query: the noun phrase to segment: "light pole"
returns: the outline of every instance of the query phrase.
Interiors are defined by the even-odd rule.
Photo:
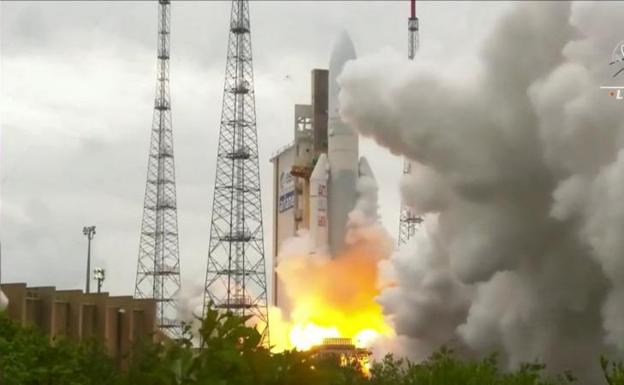
[[[97,293],[100,293],[102,284],[105,278],[105,269],[101,268],[95,268],[94,271],[94,277],[97,282]]]
[[[90,293],[90,269],[91,247],[91,241],[93,238],[95,234],[95,226],[90,226],[88,227],[83,227],[83,234],[87,237],[88,241],[87,258],[86,281],[86,293]]]

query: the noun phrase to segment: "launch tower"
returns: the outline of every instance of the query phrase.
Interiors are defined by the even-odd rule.
[[[415,234],[417,226],[423,221],[421,217],[414,214],[409,206],[402,202],[401,205],[400,222],[398,242],[400,245],[404,244]],[[410,16],[408,20],[408,59],[413,60],[419,45],[419,22],[416,16],[416,7],[415,0],[410,0]],[[408,159],[404,159],[403,172],[404,175],[411,174],[411,161]]]
[[[204,294],[204,310],[210,301],[217,307],[240,315],[251,316],[251,320],[262,335],[264,344],[268,345],[269,339],[266,278],[257,138],[249,9],[249,0],[233,0],[232,4],[224,90],[217,159],[208,260]]]
[[[135,298],[154,298],[157,304],[157,324],[163,331],[171,336],[176,336],[180,331],[180,325],[177,320],[175,297],[181,287],[178,242],[178,230],[176,204],[176,195],[170,96],[169,88],[170,28],[170,2],[166,0],[159,0],[157,58],[157,82],[148,163],[147,178],[144,201],[135,291]]]

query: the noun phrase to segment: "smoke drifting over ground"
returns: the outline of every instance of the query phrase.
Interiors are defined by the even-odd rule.
[[[398,285],[385,289],[378,298],[402,342],[401,349],[421,358],[445,342],[470,353],[499,352],[511,367],[522,361],[545,360],[553,370],[572,369],[586,381],[594,376],[600,353],[623,353],[624,345],[624,104],[598,86],[621,84],[624,78],[610,79],[615,70],[608,65],[613,47],[624,38],[624,9],[616,4],[584,4],[528,2],[519,4],[498,23],[478,54],[478,61],[450,56],[447,63],[431,62],[426,55],[426,41],[413,63],[392,52],[348,63],[341,77],[341,114],[355,128],[397,154],[405,155],[419,163],[416,173],[401,186],[406,200],[419,212],[427,215],[426,226],[409,246],[395,253],[383,267]]]

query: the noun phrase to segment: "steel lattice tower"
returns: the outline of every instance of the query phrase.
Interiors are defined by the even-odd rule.
[[[211,301],[217,307],[236,314],[251,316],[250,322],[254,323],[263,337],[263,344],[268,345],[269,340],[266,274],[265,267],[261,197],[256,124],[249,9],[249,0],[232,0],[227,59],[217,159],[208,260],[204,297],[204,310]]]
[[[415,233],[418,225],[423,221],[421,217],[414,214],[409,206],[402,202],[401,207],[399,234],[398,241],[399,245],[405,244]],[[411,0],[411,12],[410,17],[408,20],[408,59],[413,60],[419,45],[419,25],[415,10],[415,0]],[[409,159],[404,159],[403,174],[411,174],[411,163]]]
[[[145,194],[144,200],[136,281],[135,296],[141,298],[154,298],[157,303],[157,325],[171,336],[177,336],[180,330],[177,315],[175,298],[181,286],[179,260],[175,176],[173,150],[173,141],[169,84],[170,32],[170,0],[159,0],[157,62],[157,82],[150,143]]]

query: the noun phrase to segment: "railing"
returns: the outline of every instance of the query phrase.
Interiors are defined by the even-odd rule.
[[[237,33],[244,33],[249,32],[249,21],[247,20],[236,20],[231,23],[230,28],[232,32]]]
[[[232,242],[246,242],[250,240],[251,240],[251,233],[248,231],[233,231],[232,233],[228,234],[225,235],[220,238],[221,241]]]
[[[273,153],[271,156],[271,159],[273,159],[277,157],[283,153],[285,151],[293,146],[294,146],[294,141],[293,141],[288,144],[284,145],[280,147],[275,151]]]

